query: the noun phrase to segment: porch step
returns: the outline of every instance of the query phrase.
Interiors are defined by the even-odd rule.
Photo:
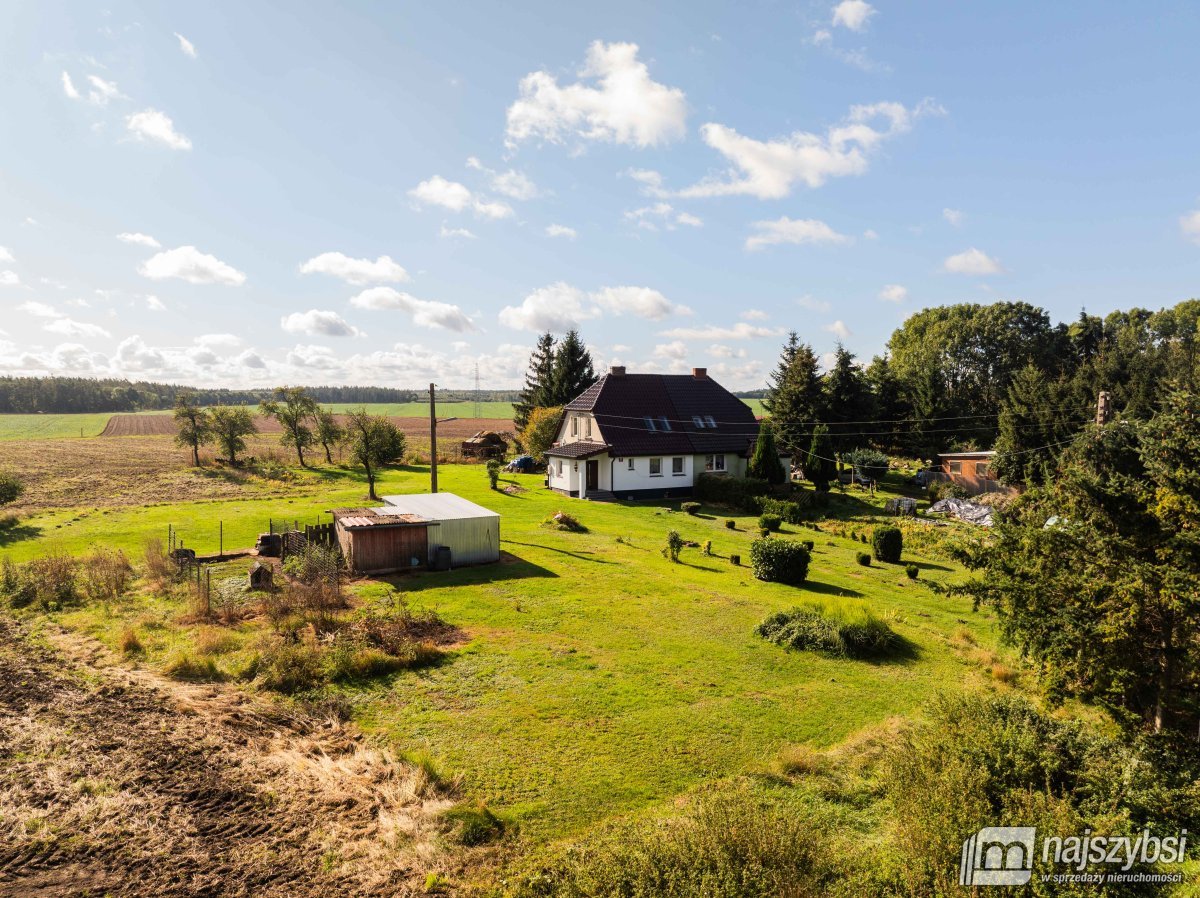
[[[616,501],[616,496],[612,491],[600,490],[591,490],[586,492],[584,498],[590,501]]]

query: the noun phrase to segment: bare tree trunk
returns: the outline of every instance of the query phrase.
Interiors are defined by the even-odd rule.
[[[198,443],[194,442],[192,447],[193,449],[193,458],[194,466],[199,467],[198,447]]]
[[[325,452],[327,464],[333,465],[333,461],[331,456],[330,447],[328,443],[323,444]]]

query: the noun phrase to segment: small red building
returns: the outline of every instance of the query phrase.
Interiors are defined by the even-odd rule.
[[[975,452],[955,452],[939,454],[940,470],[938,479],[951,481],[961,486],[971,495],[995,491],[1004,491],[1007,487],[991,477],[991,466],[995,456],[995,451],[977,451]]]

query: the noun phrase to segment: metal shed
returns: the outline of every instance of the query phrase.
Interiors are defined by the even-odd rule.
[[[444,492],[434,494],[393,495],[382,497],[386,505],[375,510],[380,515],[413,515],[428,521],[428,549],[430,562],[435,558],[438,547],[450,547],[452,564],[457,565],[497,562],[500,555],[500,514],[453,494]]]

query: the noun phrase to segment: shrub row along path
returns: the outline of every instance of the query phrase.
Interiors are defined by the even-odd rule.
[[[449,804],[418,772],[392,762],[335,722],[295,716],[222,687],[177,684],[150,673],[117,666],[105,650],[56,631],[46,640],[30,641],[15,622],[0,617],[0,896],[252,896],[297,896],[410,894],[425,869],[442,865],[432,845],[432,817]]]
[[[100,436],[107,437],[176,435],[177,427],[171,414],[113,414]],[[457,418],[439,423],[439,439],[462,441],[480,431],[511,431],[513,427],[512,419],[492,418]],[[428,417],[389,417],[400,430],[414,438],[423,436],[427,442],[430,428]],[[275,419],[256,416],[256,424],[261,433],[279,434],[283,431]],[[348,419],[346,415],[337,415],[342,424]]]

